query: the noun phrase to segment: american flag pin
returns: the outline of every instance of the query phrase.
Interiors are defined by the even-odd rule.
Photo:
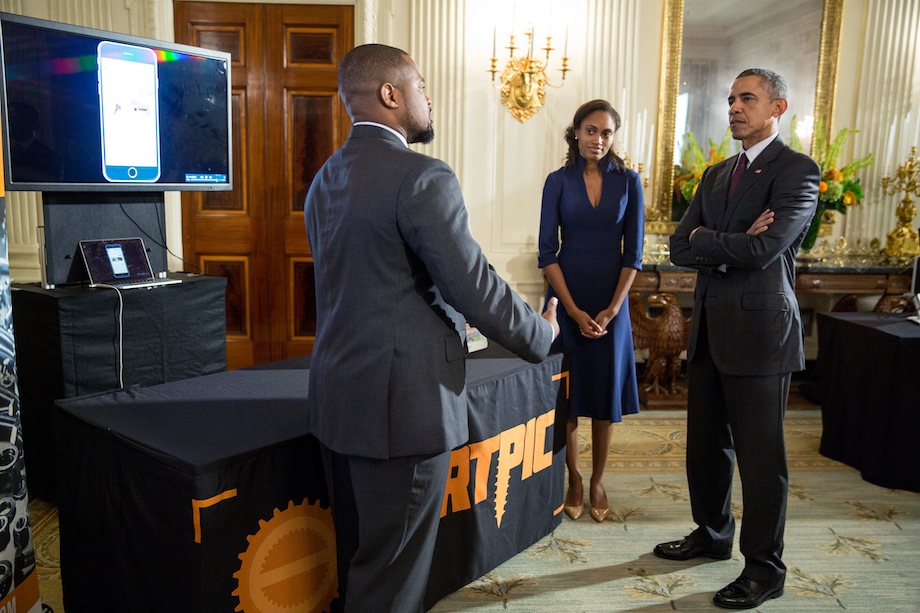
[[[754,170],[755,174],[759,174],[763,171],[760,169]]]

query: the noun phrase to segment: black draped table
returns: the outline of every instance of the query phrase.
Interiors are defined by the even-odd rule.
[[[63,596],[67,613],[119,611],[193,612],[289,610],[322,611],[336,595],[334,537],[317,442],[304,431],[309,358],[296,358],[258,368],[224,372],[156,386],[59,401],[55,421],[61,490],[60,517]],[[534,366],[516,358],[470,359],[467,366],[471,443],[454,450],[427,599],[429,606],[536,542],[559,525],[564,492],[564,422],[556,428],[558,395],[565,393],[560,355]]]
[[[818,370],[821,381],[823,430],[820,453],[859,469],[864,480],[884,487],[920,491],[920,455],[916,450],[920,437],[920,325],[906,319],[904,315],[877,313],[820,313],[817,320],[819,345]]]
[[[170,273],[171,277],[181,279],[183,283],[151,288],[121,290],[121,297],[112,289],[73,285],[45,289],[37,284],[12,284],[11,294],[28,484],[29,494],[57,503],[57,482],[53,449],[53,413],[55,400],[108,391],[124,387],[153,385],[223,371],[226,367],[225,300],[226,278],[182,273]]]

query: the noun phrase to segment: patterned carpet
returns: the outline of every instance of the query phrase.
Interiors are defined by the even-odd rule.
[[[36,559],[36,571],[38,575],[40,592],[45,611],[51,610],[55,613],[63,613],[61,585],[61,575],[59,551],[59,531],[57,510],[55,506],[43,500],[32,498],[29,504],[29,509]]]
[[[737,551],[729,562],[668,562],[651,555],[653,544],[685,535],[692,527],[684,470],[685,419],[679,411],[646,411],[616,426],[605,480],[612,511],[604,523],[596,523],[586,515],[574,522],[566,517],[558,530],[479,580],[440,601],[432,613],[479,611],[517,611],[523,613],[712,610],[711,595],[739,575],[743,563]],[[818,454],[821,431],[820,410],[805,408],[792,406],[785,423],[790,467],[790,495],[784,559],[789,567],[785,596],[762,605],[761,611],[821,612],[825,611],[914,612],[920,609],[920,494],[881,488],[863,481],[855,470]],[[56,613],[63,613],[58,552],[59,538],[56,509],[39,499],[30,504],[42,599]],[[586,479],[590,455],[590,433],[587,420],[582,420],[580,451]],[[734,511],[740,517],[740,485],[736,478]]]
[[[670,562],[650,554],[656,543],[681,537],[693,529],[684,470],[685,420],[676,412],[647,411],[616,426],[605,481],[612,512],[603,523],[594,522],[587,514],[575,522],[565,517],[559,529],[481,579],[440,601],[431,612],[514,611],[525,613],[704,610],[719,610],[711,604],[712,594],[739,575],[744,565],[736,547],[731,561]],[[826,611],[913,612],[920,610],[920,494],[884,489],[863,481],[855,470],[818,454],[821,431],[820,410],[791,410],[785,422],[790,470],[790,490],[784,559],[789,568],[784,596],[760,606],[761,611],[822,612]],[[590,465],[590,432],[585,419],[579,433],[584,478]],[[740,518],[740,482],[736,476],[733,511]]]

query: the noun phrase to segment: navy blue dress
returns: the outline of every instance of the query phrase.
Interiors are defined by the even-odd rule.
[[[640,178],[633,170],[617,173],[607,159],[600,162],[603,177],[600,202],[596,208],[591,206],[583,177],[585,159],[580,157],[577,166],[561,168],[548,176],[544,185],[539,238],[539,264],[541,268],[553,263],[560,265],[568,288],[577,306],[593,317],[611,303],[622,266],[641,269],[642,250],[644,235],[644,196]],[[556,346],[568,354],[570,375],[569,418],[584,417],[619,422],[623,415],[639,412],[638,388],[628,300],[624,300],[619,313],[607,326],[608,333],[597,340],[581,337],[578,327],[561,306],[558,310],[560,330]],[[546,300],[556,295],[550,285]]]

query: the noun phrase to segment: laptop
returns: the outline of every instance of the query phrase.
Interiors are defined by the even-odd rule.
[[[171,279],[159,278],[153,273],[143,241],[140,237],[80,241],[80,249],[89,275],[89,287],[112,286],[122,289],[153,287],[181,283],[181,279]]]

